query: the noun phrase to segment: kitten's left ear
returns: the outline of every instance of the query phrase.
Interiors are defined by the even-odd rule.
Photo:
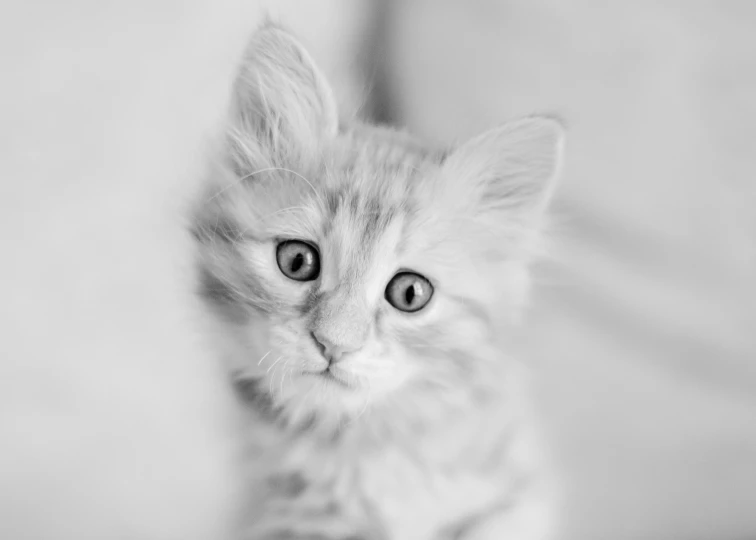
[[[501,218],[519,223],[525,226],[536,225],[551,199],[561,166],[564,132],[563,125],[555,119],[547,117],[527,117],[488,131],[464,144],[451,153],[443,165],[449,177],[468,195],[458,194],[471,205],[470,212],[486,214],[503,214]],[[473,192],[473,200],[470,200],[470,188]]]
[[[336,104],[330,87],[325,78],[303,46],[289,33],[270,21],[266,21],[253,35],[246,49],[241,67],[234,84],[230,125],[232,144],[243,147],[234,149],[237,158],[244,154],[244,147],[252,144],[279,165],[297,160],[315,150],[323,139],[336,135],[338,128],[338,116]]]

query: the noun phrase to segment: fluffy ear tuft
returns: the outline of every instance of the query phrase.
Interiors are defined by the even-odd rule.
[[[547,206],[553,192],[561,165],[564,131],[563,124],[554,118],[534,116],[514,121],[479,135],[456,149],[448,158],[444,166],[453,181],[465,183],[465,191],[474,190],[473,211],[488,213],[494,211],[506,212],[510,218],[523,222],[530,222],[539,218]]]
[[[245,169],[256,153],[261,152],[279,166],[299,160],[312,153],[323,139],[334,136],[338,128],[338,113],[331,89],[324,77],[302,45],[286,31],[267,20],[253,35],[245,51],[243,61],[233,87],[230,129],[231,153],[237,167]]]

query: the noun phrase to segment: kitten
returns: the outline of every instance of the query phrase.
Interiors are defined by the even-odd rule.
[[[197,240],[201,296],[218,330],[223,353],[246,409],[248,495],[241,537],[254,540],[293,539],[364,540],[487,539],[538,540],[546,537],[550,524],[549,476],[542,464],[518,364],[502,350],[501,338],[526,298],[529,264],[558,170],[563,136],[560,124],[548,118],[530,117],[495,128],[448,152],[427,149],[406,134],[353,121],[341,124],[330,88],[306,51],[285,31],[267,22],[253,35],[234,86],[230,119],[204,194],[193,216],[193,232]]]

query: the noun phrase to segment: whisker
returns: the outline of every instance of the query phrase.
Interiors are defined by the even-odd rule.
[[[239,179],[238,182],[233,183],[223,188],[207,199],[207,202],[210,202],[224,193],[231,188],[240,187],[243,181],[259,173],[273,171],[279,169],[276,167],[270,167],[262,169],[247,174]]]
[[[312,189],[313,193],[321,206],[321,208],[326,208],[325,204],[322,198],[311,182],[301,174],[289,169],[280,167],[276,169],[283,171],[288,172],[296,176],[304,181]]]
[[[293,206],[287,208],[281,209],[273,212],[263,217],[262,219],[266,219],[270,217],[274,216],[280,213],[291,211],[294,211],[298,210],[305,211],[308,209],[306,206]]]
[[[292,386],[293,386],[293,378],[294,368],[290,368],[288,374],[289,372],[289,385]]]
[[[283,357],[284,356],[279,356],[276,360],[276,361],[271,364],[268,368],[266,372],[267,373],[269,374],[270,372]]]
[[[272,396],[273,392],[273,386],[277,370],[273,370],[272,376],[270,373],[280,361],[284,356],[279,356],[276,361],[271,364],[265,373],[270,375],[269,386],[269,392]]]
[[[283,373],[281,378],[280,387],[280,395],[283,396],[283,390],[284,382],[288,368],[289,370],[289,360],[286,360],[284,364],[282,370],[283,368]]]
[[[272,351],[272,349],[271,349],[262,356],[258,362],[258,364],[256,365],[260,366],[261,364],[265,359]]]
[[[367,409],[370,402],[370,400],[372,388],[369,381],[370,380],[366,381],[368,386],[368,391],[367,396],[365,400],[365,403],[362,409],[355,419],[354,418],[353,423],[356,423],[365,412]]]
[[[278,170],[278,167],[267,167],[247,174],[240,178],[239,181],[240,183],[244,181],[253,176],[263,172],[269,172],[273,171]]]

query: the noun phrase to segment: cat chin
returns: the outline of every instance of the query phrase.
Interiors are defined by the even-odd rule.
[[[278,404],[287,418],[294,424],[309,423],[313,418],[316,424],[325,429],[338,428],[371,412],[380,401],[383,393],[376,385],[335,370],[319,372],[304,372],[294,377],[285,387]]]

